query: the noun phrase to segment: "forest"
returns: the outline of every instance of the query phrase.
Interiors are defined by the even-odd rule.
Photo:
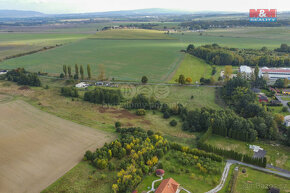
[[[37,87],[41,86],[41,82],[36,73],[32,73],[28,72],[23,68],[18,68],[7,72],[6,77],[6,78],[8,81],[12,81],[18,83],[20,85],[36,86]]]

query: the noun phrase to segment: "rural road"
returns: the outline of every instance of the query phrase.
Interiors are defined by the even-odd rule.
[[[268,169],[264,168],[249,164],[234,160],[227,160],[227,164],[229,161],[229,163],[242,165],[245,166],[261,171],[277,175],[283,177],[289,178],[290,180],[290,174],[288,173],[281,172],[277,171],[275,171]]]
[[[213,189],[205,193],[216,193],[222,189],[224,185],[228,175],[230,167],[233,164],[237,164],[249,167],[260,171],[269,173],[284,177],[289,178],[290,180],[290,172],[286,170],[285,169],[283,173],[282,171],[283,170],[279,168],[281,172],[277,171],[275,171],[268,169],[264,168],[249,164],[234,160],[227,160],[226,166],[225,166],[220,183],[220,184]],[[276,169],[273,165],[271,168]],[[267,166],[268,168],[268,165]]]
[[[220,183],[220,184],[213,189],[205,193],[215,193],[221,190],[223,187],[227,178],[229,171],[230,167],[233,163],[229,161],[227,161],[227,162],[224,169]]]

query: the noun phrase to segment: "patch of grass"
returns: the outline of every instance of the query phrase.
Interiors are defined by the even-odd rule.
[[[280,144],[276,144],[272,142],[261,141],[261,140],[251,143],[235,140],[230,138],[226,138],[221,136],[215,135],[213,135],[205,142],[217,147],[229,150],[234,150],[241,153],[250,155],[250,156],[254,154],[252,150],[247,146],[250,144],[257,145],[261,147],[265,150],[267,151],[266,156],[269,164],[273,164],[275,166],[288,170],[290,170],[290,147],[285,146]]]
[[[290,112],[286,111],[288,112],[283,112],[282,109],[284,106],[268,106],[268,109],[274,114],[282,114],[284,116],[290,115]]]
[[[90,38],[105,39],[119,39],[130,40],[134,39],[151,40],[163,40],[174,39],[174,38],[165,34],[165,32],[161,31],[154,30],[138,29],[114,29],[110,30],[107,30],[98,32],[93,36]]]
[[[250,168],[246,168],[246,173],[242,173],[242,168],[240,168],[239,171],[236,187],[236,193],[241,193],[245,192],[250,193],[264,193],[268,192],[267,190],[268,186],[273,186],[280,189],[280,192],[283,193],[289,192],[290,188],[290,184],[288,179],[278,177],[278,176],[273,175],[261,172]]]
[[[181,165],[176,159],[172,158],[172,152],[169,152],[160,160],[162,164],[165,171],[164,179],[171,178],[172,178],[182,185],[181,186],[188,190],[192,192],[199,193],[203,193],[213,188],[217,185],[216,182],[218,183],[221,176],[221,175],[206,174],[202,174],[198,169],[193,166],[188,167],[186,166]],[[138,192],[147,191],[148,191],[148,187],[151,187],[152,182],[157,179],[160,179],[156,177],[154,172],[152,173],[154,174],[145,176],[144,180],[141,182],[137,188]],[[218,163],[218,167],[223,171],[224,163]],[[156,189],[161,182],[154,184]]]
[[[189,77],[192,79],[192,83],[199,82],[201,77],[208,78],[210,78],[212,75],[212,66],[208,64],[203,60],[191,55],[187,54],[186,55],[184,59],[181,63],[179,67],[170,81],[172,83],[176,83],[175,79],[176,80],[178,79],[179,75],[183,74],[186,78]],[[216,82],[218,78],[222,69],[223,69],[223,66],[216,66],[217,70],[216,74],[214,76],[216,80]]]
[[[115,171],[110,171],[106,170],[102,171],[98,170],[92,166],[87,162],[82,161],[76,166],[55,182],[40,193],[50,193],[61,192],[70,193],[75,192],[98,193],[110,193],[113,182],[117,172]]]
[[[283,99],[281,100],[290,101],[290,96],[284,96],[286,97],[280,97]]]

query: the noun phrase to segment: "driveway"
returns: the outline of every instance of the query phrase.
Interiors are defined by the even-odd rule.
[[[288,105],[286,104],[290,101],[286,101],[282,99],[283,95],[275,95],[276,98],[281,102],[283,106],[287,107],[289,112],[290,112],[290,109]]]

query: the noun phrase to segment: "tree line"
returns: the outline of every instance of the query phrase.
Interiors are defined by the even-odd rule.
[[[90,91],[86,91],[84,95],[84,100],[93,103],[100,104],[115,105],[119,105],[122,99],[122,95],[119,89],[114,89],[98,88],[93,89],[95,90]]]
[[[187,48],[186,52],[197,57],[204,59],[207,63],[217,65],[227,65],[238,66],[243,65],[254,66],[258,65],[260,66],[277,67],[290,66],[290,58],[287,50],[289,49],[287,45],[281,44],[280,48],[273,51],[269,50],[265,47],[259,50],[257,49],[243,49],[233,48],[221,47],[217,44],[205,45],[196,47],[190,43]],[[285,54],[281,54],[281,51],[287,52]]]
[[[25,85],[34,86],[38,87],[41,86],[41,82],[37,74],[36,73],[32,73],[28,72],[23,68],[16,68],[18,69],[14,69],[7,72],[5,76],[8,81],[11,81],[16,82],[20,85]]]

